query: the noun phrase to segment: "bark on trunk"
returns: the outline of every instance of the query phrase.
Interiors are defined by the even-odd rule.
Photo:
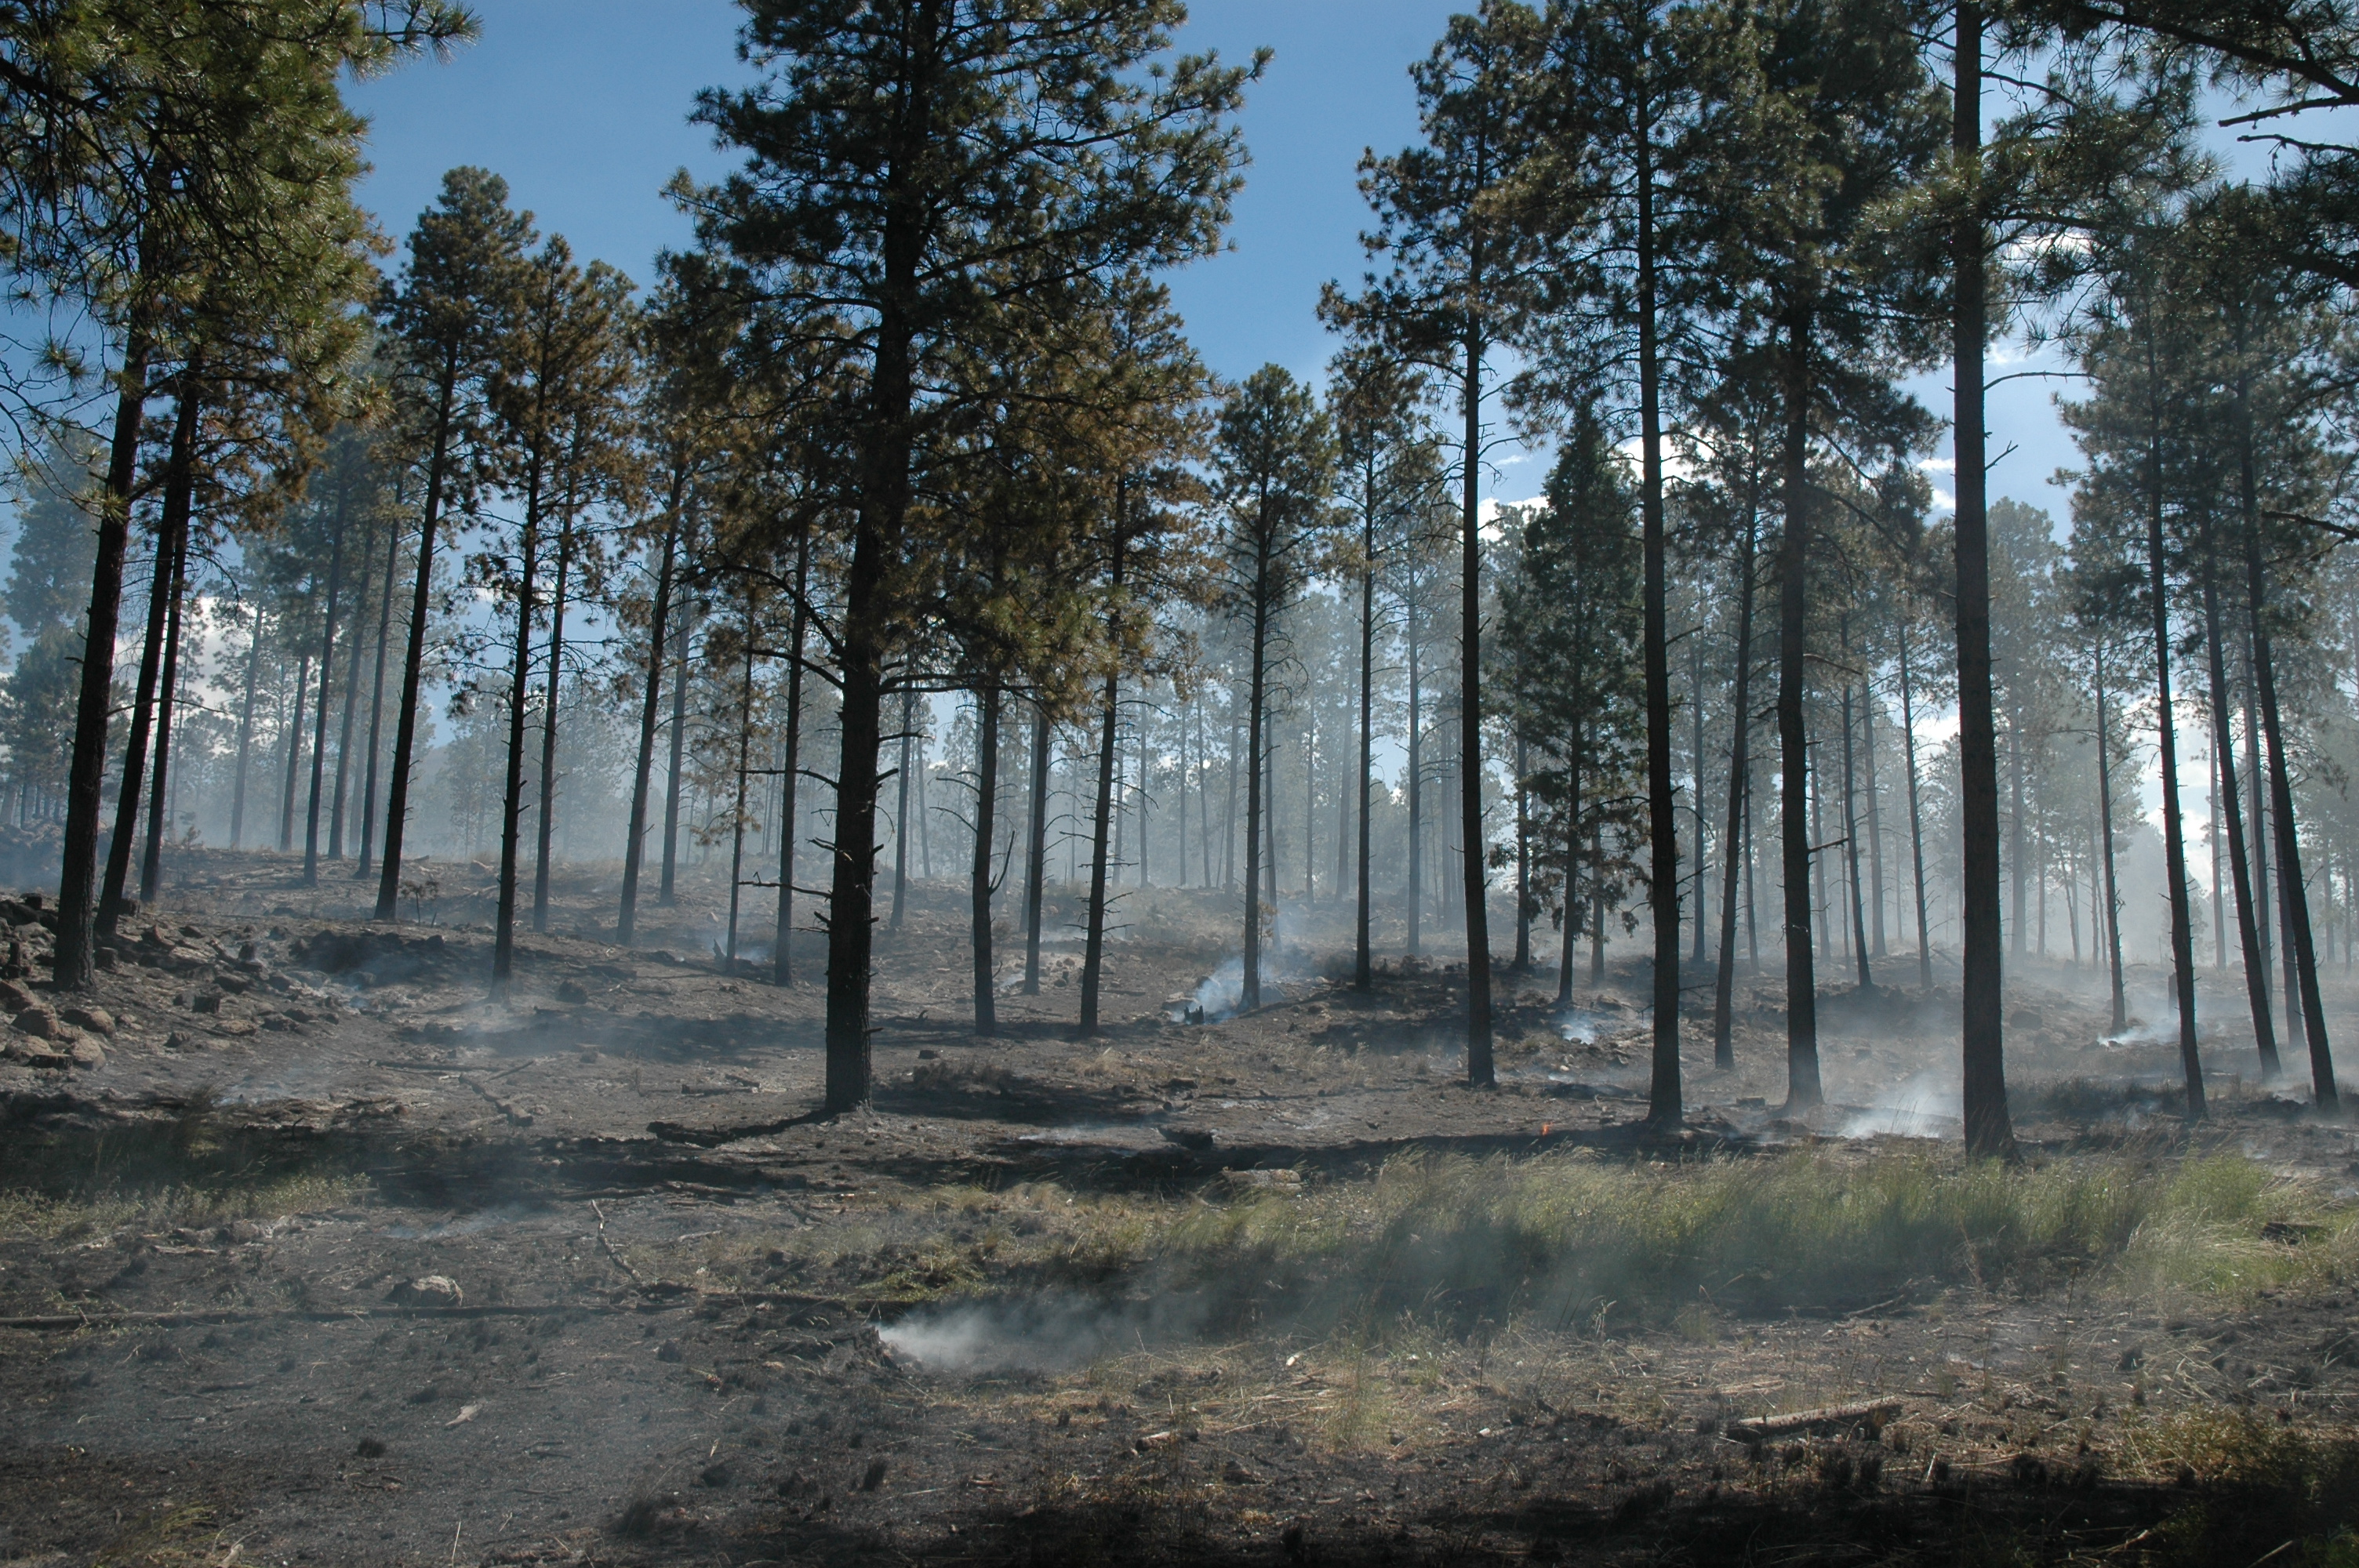
[[[616,939],[619,945],[628,947],[634,940],[638,887],[642,871],[655,736],[660,707],[667,632],[678,543],[681,481],[675,476],[650,616],[648,654],[641,707],[638,741],[626,836]]]
[[[2234,758],[2233,709],[2227,681],[2217,584],[2216,529],[2208,516],[2205,523],[2202,589],[2209,665],[2215,768],[2219,782],[2214,793],[2215,812],[2224,804],[2232,888],[2250,1014],[2265,1081],[2277,1077],[2281,1070],[2268,997],[2269,972],[2259,942]]]
[[[1042,924],[1047,845],[1048,798],[1050,782],[1050,729],[1046,706],[1036,701],[1031,735],[1025,907],[1026,947],[1023,995],[1039,994]]]
[[[2104,923],[2110,966],[2112,1029],[2117,1033],[2126,1028],[2125,995],[2123,957],[2118,924],[2119,902],[2115,860],[2110,754],[2110,723],[2104,668],[2104,649],[2101,642],[2095,652],[2095,680],[2099,746],[2099,772],[2103,871],[2104,881]]]
[[[1807,469],[1809,395],[1807,321],[1799,315],[1788,324],[1787,401],[1784,464],[1784,522],[1779,556],[1780,607],[1777,715],[1780,746],[1784,935],[1787,973],[1788,1110],[1813,1107],[1822,1100],[1815,1025],[1815,979],[1813,964],[1808,741],[1804,716],[1808,561],[1810,517]]]
[[[360,697],[362,655],[367,647],[365,612],[374,581],[374,527],[364,530],[362,544],[362,576],[354,594],[355,612],[344,694],[340,719],[336,760],[328,814],[329,833],[327,857],[332,862],[343,858],[345,822],[353,739]]]
[[[142,869],[140,898],[150,904],[159,896],[163,839],[171,817],[178,779],[170,773],[175,714],[180,672],[180,656],[188,575],[189,522],[185,513],[174,532],[174,565],[169,592],[162,675],[159,686],[152,762],[147,829]]]
[[[550,602],[551,624],[539,766],[535,879],[532,925],[536,933],[548,930],[555,797],[556,767],[565,628],[570,568],[575,542],[572,505],[570,497],[560,524]]]
[[[233,796],[230,847],[234,850],[241,847],[243,823],[255,702],[264,637],[265,611],[258,603],[255,611],[255,628],[249,652],[240,721],[235,775]]]
[[[1713,1024],[1714,1063],[1717,1070],[1734,1070],[1733,996],[1740,863],[1734,848],[1742,840],[1743,818],[1751,787],[1751,761],[1749,753],[1755,562],[1757,546],[1757,497],[1748,514],[1737,565],[1737,583],[1740,600],[1732,710],[1732,739],[1724,845],[1719,958],[1715,977]]]
[[[2158,692],[2158,720],[2175,998],[2189,1120],[2200,1119],[2207,1114],[2197,1037],[2191,930],[2178,773],[2177,739],[2170,672],[2170,647],[2163,524],[2164,485],[2158,388],[2149,348],[2149,436],[2147,531],[2148,581]]]
[[[330,708],[334,679],[333,660],[342,589],[344,546],[349,522],[347,504],[341,497],[332,542],[329,583],[321,636],[317,707],[306,820],[303,886],[316,887],[318,880],[321,816],[326,792],[326,755]]]
[[[993,897],[992,848],[995,838],[995,812],[998,784],[1002,691],[996,680],[988,682],[977,694],[980,715],[978,743],[978,779],[970,872],[971,940],[975,1033],[985,1038],[996,1034]]]
[[[117,402],[105,489],[102,501],[67,793],[59,902],[59,924],[53,949],[53,982],[61,989],[90,990],[95,983],[94,936],[96,856],[113,694],[114,662],[141,421],[147,399],[148,341],[145,324],[136,320],[125,335],[125,362],[117,377]]]
[[[674,662],[669,763],[658,894],[658,906],[669,908],[676,904],[679,835],[684,768],[689,658],[697,619],[691,612],[680,641]]]
[[[391,526],[386,577],[381,590],[380,617],[377,629],[365,773],[362,790],[362,826],[354,880],[365,881],[371,873],[375,846],[377,789],[385,677],[390,633],[390,614],[401,543],[401,530],[397,523]]]
[[[435,535],[443,497],[458,369],[456,351],[445,360],[438,393],[437,414],[430,440],[427,493],[422,515],[388,788],[383,858],[375,918],[383,921],[397,921],[402,857],[430,600]]]
[[[524,752],[531,667],[530,640],[538,544],[538,529],[540,470],[536,461],[529,475],[520,543],[520,563],[516,614],[514,662],[507,727],[492,985],[494,995],[505,994],[512,979],[516,892],[521,840]]]
[[[797,538],[795,600],[791,621],[782,792],[780,798],[780,839],[778,881],[773,965],[773,983],[782,987],[792,984],[790,952],[797,849],[800,733],[803,702],[804,653],[808,630],[808,601],[810,540],[807,532]],[[640,784],[643,798],[651,733],[643,732]]]
[[[118,789],[117,808],[95,921],[96,932],[112,935],[122,913],[147,758],[151,713],[155,705],[167,629],[169,593],[180,530],[186,527],[192,487],[192,451],[199,403],[187,378],[183,378],[168,462],[163,509],[158,524],[146,636],[131,713],[125,761]]]
[[[1964,0],[1955,12],[1953,150],[1970,178],[1956,211],[1952,237],[1954,399],[1956,634],[1960,714],[1962,928],[1962,1106],[1966,1148],[1971,1154],[2013,1158],[2016,1147],[2006,1095],[1995,738],[1991,674],[1989,570],[1985,492],[1984,351],[1988,330],[1985,281],[1988,239],[1980,200],[1983,14],[1974,0]]]

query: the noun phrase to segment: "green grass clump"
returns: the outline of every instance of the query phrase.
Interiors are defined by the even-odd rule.
[[[1340,1317],[1429,1311],[1461,1319],[1527,1314],[1570,1326],[1611,1310],[1661,1318],[1699,1306],[1745,1313],[1856,1308],[1924,1285],[2037,1288],[2106,1274],[2147,1285],[2228,1292],[2334,1275],[2352,1258],[2354,1215],[2233,1154],[2173,1164],[2128,1157],[2071,1158],[2028,1169],[1925,1155],[1849,1156],[1801,1153],[1776,1161],[1714,1160],[1678,1165],[1621,1164],[1582,1154],[1484,1161],[1406,1155],[1388,1162],[1373,1180],[1194,1209],[1165,1235],[1162,1257],[1201,1285],[1245,1279],[1280,1284],[1299,1312],[1309,1296]]]
[[[319,1156],[318,1150],[264,1132],[224,1127],[209,1098],[201,1096],[174,1118],[97,1129],[18,1130],[0,1144],[0,1236],[50,1241],[127,1227],[147,1229],[212,1225],[241,1218],[268,1218],[353,1202],[365,1188],[361,1177]]]

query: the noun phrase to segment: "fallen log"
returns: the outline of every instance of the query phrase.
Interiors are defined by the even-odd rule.
[[[1879,1428],[1902,1410],[1902,1401],[1896,1398],[1853,1402],[1768,1416],[1752,1417],[1728,1422],[1727,1434],[1740,1440],[1756,1440],[1821,1427],[1865,1422]]]

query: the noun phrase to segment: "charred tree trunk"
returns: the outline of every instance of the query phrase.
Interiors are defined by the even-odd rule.
[[[977,1036],[989,1037],[996,1034],[995,955],[992,906],[995,889],[992,862],[998,787],[1002,688],[995,678],[979,690],[978,777],[970,874],[970,888],[974,1027]]]
[[[531,632],[538,546],[538,524],[540,471],[537,461],[530,473],[520,541],[520,558],[516,601],[514,662],[506,730],[506,753],[502,805],[502,827],[492,979],[494,995],[505,994],[513,973],[516,902],[521,842],[524,752],[531,668]]]
[[[1822,1101],[1815,1023],[1815,979],[1813,964],[1808,741],[1804,718],[1810,502],[1808,497],[1809,323],[1799,312],[1788,324],[1787,401],[1783,484],[1785,500],[1780,555],[1779,686],[1776,703],[1780,750],[1784,926],[1788,990],[1788,1110],[1810,1108]]]
[[[887,925],[890,929],[899,931],[905,911],[908,843],[908,818],[911,795],[912,735],[915,726],[915,688],[905,687],[900,720],[899,753],[897,770],[898,774],[894,825],[895,842],[894,889]]]
[[[554,817],[557,752],[570,568],[575,545],[572,504],[570,496],[560,524],[550,602],[551,621],[540,754],[532,925],[536,933],[548,930]]]
[[[1093,819],[1093,858],[1086,916],[1085,949],[1080,997],[1079,1033],[1084,1036],[1099,1033],[1099,1004],[1103,970],[1105,914],[1114,812],[1114,784],[1116,767],[1118,723],[1118,676],[1109,673],[1104,686]],[[1121,579],[1120,553],[1117,548],[1114,582],[1118,591]]]
[[[375,918],[386,922],[397,921],[402,857],[423,669],[424,642],[429,624],[435,535],[440,513],[452,427],[458,362],[455,348],[444,364],[429,449],[427,493],[422,514],[389,781],[383,857]]]
[[[1964,1142],[1970,1154],[2013,1158],[2016,1149],[2006,1093],[1995,738],[1991,660],[1987,516],[1984,355],[1989,331],[1986,297],[1988,240],[1981,194],[1983,12],[1976,0],[1962,0],[1955,9],[1953,117],[1953,152],[1970,177],[1955,211],[1952,239],[1954,394],[1956,640],[1960,716],[1962,921],[1962,1054]]]
[[[1898,633],[1898,654],[1904,738],[1904,764],[1906,772],[1920,989],[1930,993],[1933,984],[1924,863],[1924,848],[1919,773],[1916,752],[1916,733],[1908,620],[1904,605]]]
[[[1732,710],[1731,756],[1723,853],[1723,897],[1718,965],[1715,976],[1713,1026],[1714,1065],[1721,1071],[1734,1070],[1733,1000],[1740,859],[1734,849],[1742,840],[1744,818],[1751,788],[1750,730],[1755,566],[1758,529],[1757,497],[1748,511],[1736,571],[1740,602]]]
[[[2181,1056],[2186,1087],[2188,1119],[2200,1119],[2207,1113],[2197,1039],[2191,928],[2178,771],[2177,737],[2171,683],[2167,573],[2163,527],[2165,475],[2162,464],[2159,395],[2148,344],[2149,410],[2147,540],[2154,656],[2157,669],[2158,743],[2163,798],[2167,875],[2170,909],[2170,937]]]
[[[401,543],[401,530],[397,523],[389,527],[390,539],[386,577],[381,590],[364,779],[362,790],[362,824],[354,880],[365,881],[371,873],[375,845],[380,738],[386,669],[390,633],[390,614]]]
[[[643,862],[654,749],[667,648],[666,640],[679,529],[680,481],[675,477],[650,615],[648,654],[643,692],[632,797],[626,833],[616,941],[626,948],[634,941],[638,888]]]
[[[1245,766],[1247,780],[1245,894],[1242,957],[1241,1011],[1251,1012],[1260,1007],[1261,904],[1261,817],[1264,807],[1261,760],[1263,748],[1266,636],[1269,619],[1270,564],[1266,542],[1256,562],[1248,689],[1247,752]]]
[[[2314,1108],[2329,1112],[2339,1106],[2319,981],[2307,892],[2303,880],[2286,743],[2283,733],[2267,622],[2267,588],[2251,446],[2250,417],[2244,387],[2238,384],[2238,411],[2243,429],[2241,481],[2248,521],[2245,535],[2248,602],[2254,649],[2255,682],[2267,755],[2267,766],[2280,892],[2288,914],[2288,947],[2297,969],[2300,1006],[2312,1071]]]
[[[264,636],[265,611],[257,602],[255,611],[255,628],[249,652],[241,714],[232,809],[230,849],[238,849],[241,845],[254,718]]]
[[[1373,786],[1373,661],[1375,640],[1374,583],[1374,520],[1364,519],[1363,532],[1363,558],[1360,586],[1360,676],[1358,697],[1359,753],[1358,757],[1355,916],[1354,989],[1366,993],[1373,986],[1370,808]]]
[[[1025,995],[1039,994],[1041,938],[1047,847],[1048,800],[1050,783],[1050,728],[1045,703],[1036,701],[1031,732],[1027,861],[1025,900],[1026,953],[1022,990]]]
[[[147,632],[131,713],[125,760],[118,792],[116,816],[93,926],[99,935],[113,935],[121,914],[137,822],[142,783],[146,776],[151,711],[155,708],[179,531],[186,528],[193,481],[193,448],[199,404],[191,384],[183,379],[168,460],[163,511],[158,525]]]
[[[320,678],[306,820],[303,886],[317,886],[321,819],[326,787],[326,756],[330,707],[334,680],[333,663],[342,588],[344,546],[349,523],[347,504],[340,498],[336,523],[332,538],[328,591],[321,641]]]
[[[744,625],[745,647],[738,716],[739,735],[732,827],[732,853],[730,866],[729,909],[723,971],[733,976],[737,972],[737,939],[743,885],[743,856],[745,829],[756,652],[756,611],[750,588],[745,597]]]
[[[2269,975],[2257,932],[2234,756],[2233,708],[2227,680],[2217,585],[2216,529],[2207,514],[2204,531],[2202,591],[2208,651],[2215,767],[2219,784],[2214,792],[2214,811],[2224,802],[2232,887],[2250,1013],[2265,1081],[2277,1076],[2281,1069],[2268,998]]]
[[[282,795],[282,806],[278,847],[281,853],[290,853],[293,848],[295,799],[303,759],[303,729],[306,717],[310,671],[310,649],[305,648],[299,656],[294,706],[288,730],[288,752]]]
[[[350,654],[340,720],[336,760],[328,814],[329,833],[327,857],[332,862],[342,860],[352,748],[360,696],[362,656],[367,647],[366,607],[374,583],[374,526],[364,529],[361,546],[362,572],[354,595],[355,610],[350,639]]]
[[[162,673],[158,691],[147,835],[142,868],[140,898],[150,904],[159,896],[163,841],[172,813],[172,799],[167,784],[177,787],[171,766],[175,712],[180,676],[180,654],[188,577],[189,522],[185,513],[174,532],[174,564],[169,593]]]
[[[672,697],[668,778],[658,903],[662,907],[673,907],[677,902],[678,853],[687,724],[687,693],[690,648],[698,617],[691,611],[676,654]]]
[[[97,541],[68,781],[58,911],[59,922],[53,950],[53,982],[60,989],[90,990],[95,982],[94,930],[98,840],[113,697],[114,664],[141,423],[147,396],[148,330],[144,318],[136,315],[126,331],[124,362],[115,379],[116,405],[107,473],[98,518]]]
[[[790,952],[798,844],[797,838],[805,646],[808,631],[808,601],[810,540],[807,532],[797,538],[795,598],[791,620],[780,818],[779,868],[773,961],[773,983],[782,987],[792,984]],[[639,784],[643,796],[652,733],[644,718]]]
[[[2099,771],[2102,852],[2105,907],[2104,920],[2110,963],[2112,1029],[2117,1033],[2127,1027],[2122,948],[2118,925],[2119,900],[2116,874],[2110,758],[2111,740],[2104,664],[2104,647],[2101,640],[2095,650],[2095,687],[2099,745]]]

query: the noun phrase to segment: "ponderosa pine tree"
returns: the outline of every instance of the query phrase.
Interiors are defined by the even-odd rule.
[[[1368,276],[1361,295],[1348,297],[1332,284],[1322,297],[1322,315],[1424,367],[1456,392],[1461,426],[1458,458],[1460,504],[1459,770],[1464,906],[1468,951],[1467,1077],[1472,1086],[1495,1083],[1483,772],[1481,471],[1485,449],[1484,407],[1492,354],[1512,338],[1532,293],[1534,248],[1511,208],[1519,164],[1527,152],[1527,104],[1540,56],[1542,31],[1538,14],[1516,0],[1483,0],[1474,14],[1455,16],[1429,58],[1411,68],[1425,144],[1386,157],[1364,155],[1360,184],[1379,222],[1363,244],[1390,270]]]
[[[697,116],[747,158],[743,170],[710,189],[674,183],[705,243],[742,263],[777,319],[793,325],[790,351],[841,369],[849,466],[841,609],[832,631],[841,682],[840,752],[830,899],[826,1109],[840,1113],[870,1095],[869,993],[881,705],[922,623],[935,559],[913,498],[929,454],[967,404],[953,373],[960,358],[1029,308],[1034,289],[1176,264],[1210,252],[1225,222],[1241,149],[1229,123],[1249,73],[1200,56],[1164,59],[1184,10],[1177,0],[1021,0],[1014,5],[967,0],[754,0],[743,37],[745,56],[765,77],[754,88],[705,92]]]
[[[1335,356],[1327,400],[1328,417],[1336,435],[1338,495],[1357,534],[1343,552],[1344,568],[1358,580],[1358,645],[1354,986],[1364,992],[1373,987],[1370,795],[1374,784],[1374,715],[1378,578],[1392,553],[1430,512],[1443,484],[1441,465],[1420,411],[1427,394],[1422,375],[1376,344],[1358,344]]]
[[[1268,364],[1246,378],[1226,399],[1219,415],[1212,456],[1214,492],[1226,524],[1224,598],[1230,616],[1245,628],[1245,733],[1241,771],[1245,778],[1245,907],[1243,930],[1241,1011],[1261,1006],[1261,963],[1264,907],[1265,792],[1270,639],[1277,619],[1301,590],[1327,542],[1335,460],[1332,432],[1313,395],[1281,367]]]
[[[430,610],[437,535],[451,500],[472,495],[484,480],[477,459],[492,418],[488,402],[506,349],[506,322],[533,234],[529,216],[509,211],[506,182],[483,169],[464,167],[447,172],[436,204],[422,213],[409,238],[405,265],[381,296],[378,311],[385,329],[381,349],[404,441],[421,459],[425,477],[386,802],[375,919],[397,919],[401,866]]]
[[[1883,445],[1900,426],[1926,423],[1892,383],[1897,368],[1929,358],[1930,276],[1899,266],[1874,226],[1880,207],[1930,171],[1940,141],[1940,104],[1919,64],[1905,9],[1896,5],[1787,0],[1768,9],[1713,6],[1693,45],[1709,107],[1698,129],[1714,161],[1706,174],[1718,220],[1692,261],[1734,286],[1734,308],[1769,334],[1782,403],[1777,697],[1789,1105],[1799,1109],[1820,1103],[1811,910],[1810,748],[1805,719],[1814,487],[1810,471],[1814,449],[1848,434],[1855,443]]]

